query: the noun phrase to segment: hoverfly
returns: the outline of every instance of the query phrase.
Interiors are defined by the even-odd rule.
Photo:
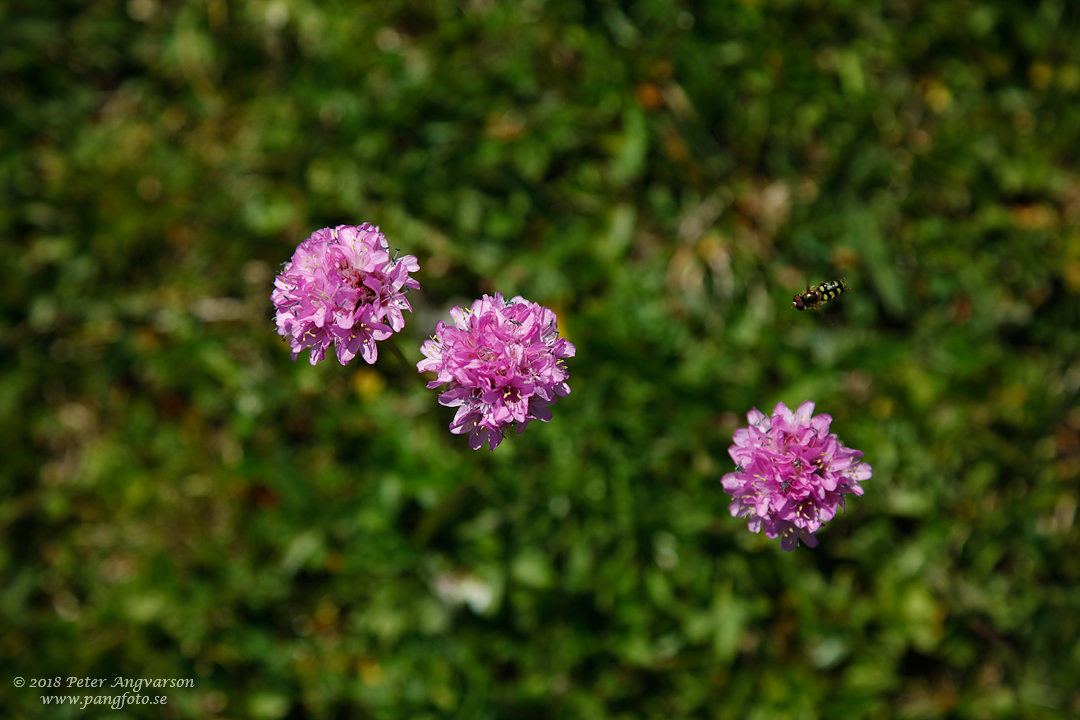
[[[791,306],[800,311],[810,308],[815,309],[830,301],[845,291],[850,289],[845,278],[838,281],[827,281],[813,287],[808,284],[805,292],[795,295]]]

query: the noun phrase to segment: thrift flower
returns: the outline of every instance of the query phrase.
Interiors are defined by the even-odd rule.
[[[835,434],[828,433],[832,417],[826,414],[812,415],[815,403],[806,400],[794,413],[782,403],[777,404],[771,418],[755,408],[748,413],[749,428],[736,430],[729,453],[737,465],[735,472],[726,474],[722,479],[723,489],[735,499],[728,507],[734,517],[750,516],[749,529],[757,534],[763,526],[768,538],[782,537],[782,548],[790,552],[801,540],[809,547],[816,547],[818,542],[813,533],[834,517],[838,506],[844,508],[844,494],[864,495],[864,491],[858,481],[871,478],[872,466],[858,459],[864,455],[861,451],[844,447]]]
[[[365,223],[360,226],[342,226],[317,230],[298,246],[292,258],[276,278],[271,298],[276,308],[276,322],[280,334],[291,343],[293,361],[304,350],[309,350],[312,366],[324,358],[327,350],[333,343],[340,363],[346,366],[359,352],[367,363],[373,364],[377,357],[376,341],[384,340],[404,327],[403,309],[413,311],[404,293],[410,288],[418,288],[420,284],[408,274],[419,270],[415,256],[390,257],[386,239],[376,226]]]
[[[521,433],[531,420],[551,421],[549,406],[570,393],[567,368],[562,359],[575,356],[575,346],[558,336],[557,319],[553,311],[518,296],[508,301],[497,292],[493,298],[485,295],[466,310],[455,306],[450,312],[454,325],[438,322],[434,336],[423,344],[421,350],[425,357],[417,366],[419,372],[434,371],[438,376],[426,386],[432,388],[448,384],[438,399],[442,405],[459,408],[449,430],[455,434],[469,433],[469,446],[477,450],[487,441],[492,451],[503,440],[505,427],[517,422],[517,432]]]

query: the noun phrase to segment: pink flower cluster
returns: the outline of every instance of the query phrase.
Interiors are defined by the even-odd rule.
[[[781,547],[789,552],[802,540],[808,547],[816,547],[818,542],[813,533],[835,516],[838,507],[844,507],[844,494],[864,495],[859,481],[871,478],[871,466],[860,460],[863,455],[861,451],[844,447],[835,434],[828,433],[832,418],[828,414],[812,415],[815,404],[806,400],[794,413],[782,403],[777,404],[770,418],[755,408],[748,413],[749,428],[736,430],[729,453],[736,463],[736,471],[721,478],[724,490],[735,498],[728,508],[735,517],[751,516],[748,529],[756,533],[764,526],[768,538],[782,537]]]
[[[292,258],[277,277],[271,298],[276,308],[276,322],[280,334],[290,342],[293,360],[305,349],[310,349],[310,362],[314,365],[323,358],[332,343],[341,364],[346,366],[359,352],[369,365],[377,359],[376,341],[384,340],[404,327],[403,310],[413,311],[405,295],[408,288],[418,288],[420,284],[408,274],[419,270],[415,256],[390,257],[386,239],[376,226],[366,223],[359,226],[342,226],[317,230],[298,246]]]
[[[522,432],[531,420],[549,421],[552,416],[548,407],[570,393],[567,368],[562,359],[574,356],[576,349],[571,343],[558,337],[557,320],[554,312],[519,296],[507,301],[497,292],[493,298],[485,295],[466,310],[455,306],[450,312],[454,325],[438,322],[435,335],[420,348],[426,359],[417,364],[419,372],[434,371],[438,376],[426,386],[432,389],[448,383],[448,387],[439,397],[440,404],[459,408],[450,427],[453,434],[469,433],[469,447],[478,450],[486,440],[493,451],[503,439],[505,428],[516,422],[518,433]]]

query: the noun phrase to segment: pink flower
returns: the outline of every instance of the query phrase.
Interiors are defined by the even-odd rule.
[[[310,349],[310,361],[313,365],[324,358],[327,349],[333,343],[340,363],[346,366],[359,352],[370,365],[377,359],[376,341],[384,340],[404,327],[403,309],[413,311],[404,293],[410,288],[418,288],[420,284],[408,274],[419,269],[415,256],[390,257],[386,239],[376,226],[365,223],[358,227],[344,226],[317,230],[297,247],[292,258],[277,277],[271,298],[276,308],[276,321],[280,334],[291,343],[293,361],[304,349]]]
[[[818,542],[813,533],[835,516],[838,506],[844,508],[844,494],[864,495],[859,481],[871,478],[872,466],[858,459],[864,455],[861,451],[844,447],[835,434],[828,433],[832,417],[826,414],[812,416],[815,404],[806,400],[794,414],[782,402],[776,405],[771,419],[755,408],[748,413],[749,428],[736,430],[729,453],[736,463],[736,471],[721,478],[724,490],[735,498],[728,508],[735,517],[751,516],[748,529],[756,533],[764,526],[767,538],[782,536],[782,549],[790,551],[802,540],[808,547],[816,547]]]
[[[576,350],[571,343],[558,337],[557,318],[553,311],[518,296],[508,302],[497,292],[493,298],[485,295],[466,310],[454,306],[450,312],[454,325],[438,322],[435,335],[423,344],[421,350],[426,359],[418,363],[418,372],[433,371],[438,376],[426,386],[433,389],[447,383],[447,388],[439,397],[440,404],[459,408],[450,427],[453,434],[469,433],[469,446],[478,450],[486,440],[493,451],[503,439],[505,428],[516,422],[518,433],[522,432],[531,420],[551,421],[550,406],[570,393],[567,368],[562,359],[575,356]]]

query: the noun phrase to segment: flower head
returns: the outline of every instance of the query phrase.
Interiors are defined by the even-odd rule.
[[[486,440],[493,451],[503,439],[505,428],[516,422],[518,433],[522,432],[531,420],[548,421],[552,418],[549,406],[570,393],[567,368],[562,359],[575,356],[576,349],[571,343],[558,337],[557,318],[553,311],[518,296],[507,301],[497,292],[493,298],[485,295],[466,310],[455,306],[450,312],[454,325],[438,323],[433,337],[420,348],[426,359],[417,364],[419,372],[434,371],[438,376],[426,386],[432,388],[448,384],[439,397],[440,404],[459,408],[450,428],[453,434],[470,433],[469,446],[478,450]]]
[[[826,522],[834,518],[838,506],[844,508],[844,494],[864,495],[859,481],[871,478],[872,467],[860,459],[864,455],[861,451],[844,447],[835,434],[828,431],[832,418],[828,414],[812,415],[815,404],[806,400],[794,413],[782,403],[777,404],[770,418],[755,408],[748,413],[749,428],[736,430],[729,453],[737,465],[735,472],[726,474],[722,479],[723,489],[734,498],[729,508],[734,517],[750,516],[749,529],[757,534],[764,525],[767,538],[782,536],[782,549],[790,551],[802,540],[810,548],[819,544],[813,534]]]
[[[276,322],[280,334],[290,342],[293,361],[305,349],[310,349],[310,361],[313,365],[324,358],[327,350],[333,343],[340,363],[346,366],[359,352],[369,365],[377,359],[376,341],[384,340],[404,327],[403,309],[413,310],[404,293],[410,288],[418,288],[420,284],[408,274],[419,269],[415,256],[390,257],[386,239],[376,226],[365,223],[360,226],[342,226],[317,230],[297,247],[292,258],[276,278],[271,298],[276,308]]]

